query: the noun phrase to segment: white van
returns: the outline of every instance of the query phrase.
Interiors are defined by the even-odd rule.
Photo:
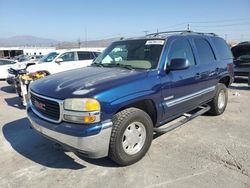
[[[49,75],[50,74],[52,74],[64,71],[78,68],[85,67],[91,64],[93,60],[94,59],[101,53],[103,49],[99,48],[100,49],[80,49],[62,50],[58,50],[50,53],[39,60],[37,64],[33,65],[30,66],[26,69],[28,73],[32,73],[40,71],[45,72]]]

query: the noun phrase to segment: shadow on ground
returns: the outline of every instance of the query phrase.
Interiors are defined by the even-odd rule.
[[[5,86],[1,87],[1,91],[8,93],[16,93],[15,87],[13,86],[8,85],[10,86]]]
[[[22,105],[22,101],[20,97],[16,96],[18,97],[6,98],[5,99],[6,102],[9,106],[20,109],[25,109],[25,106]]]
[[[228,88],[235,90],[250,90],[250,86],[248,84],[248,78],[246,77],[235,77],[234,83],[241,84],[239,85],[233,84]]]
[[[72,158],[67,155],[61,150],[57,150],[53,147],[53,143],[48,140],[44,138],[29,127],[29,122],[27,118],[23,118],[18,120],[17,120],[4,125],[2,129],[3,134],[7,141],[11,144],[12,148],[20,154],[29,159],[37,163],[47,167],[54,168],[63,168],[76,170],[81,169],[86,167],[76,162]]]

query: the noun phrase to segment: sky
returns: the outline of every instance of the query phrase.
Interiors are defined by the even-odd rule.
[[[29,35],[46,38],[49,38],[61,41],[75,41],[79,39],[84,40],[96,40],[115,37],[127,37],[144,35],[145,31],[150,32],[173,30],[182,30],[187,28],[188,22],[191,30],[205,32],[214,32],[229,40],[243,41],[250,40],[250,0],[149,0],[0,0],[0,38],[4,38],[22,35]]]

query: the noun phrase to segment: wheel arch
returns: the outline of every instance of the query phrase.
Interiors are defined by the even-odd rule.
[[[141,99],[143,100],[134,101],[119,108],[116,112],[117,113],[125,109],[133,107],[136,108],[140,109],[147,113],[150,117],[152,121],[154,126],[156,125],[157,121],[158,114],[157,111],[155,103],[152,99]]]
[[[219,83],[221,83],[225,84],[226,87],[229,87],[230,83],[230,76],[225,76],[221,78],[220,77]]]

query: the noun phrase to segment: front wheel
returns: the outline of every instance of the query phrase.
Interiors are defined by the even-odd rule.
[[[216,94],[215,95],[213,99],[209,104],[211,108],[209,112],[210,114],[214,115],[218,115],[222,114],[225,110],[227,105],[228,99],[228,94],[227,89],[225,85],[221,83],[218,83],[217,88]]]
[[[138,161],[145,155],[149,148],[151,144],[153,136],[153,124],[151,119],[148,114],[141,110],[136,108],[129,108],[117,113],[113,119],[113,126],[111,136],[109,152],[109,156],[112,160],[121,165],[129,165],[134,163]]]

